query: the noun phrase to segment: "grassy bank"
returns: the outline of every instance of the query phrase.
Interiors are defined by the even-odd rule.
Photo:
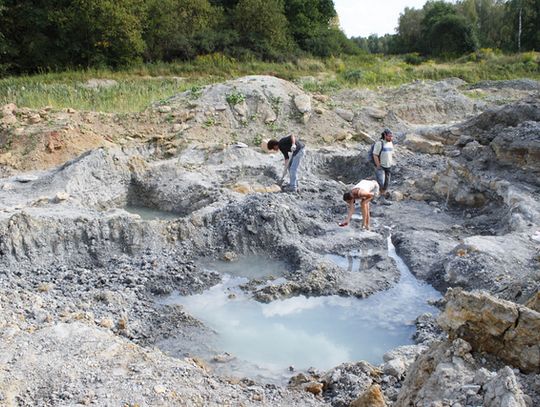
[[[531,52],[513,55],[501,55],[489,50],[482,50],[452,62],[421,61],[417,56],[391,57],[368,55],[343,58],[330,58],[325,60],[305,59],[280,64],[257,61],[239,62],[221,55],[202,56],[191,62],[147,64],[119,71],[103,70],[84,70],[59,73],[45,73],[31,76],[0,78],[0,105],[14,103],[22,107],[39,108],[50,106],[57,109],[70,107],[80,110],[112,112],[139,112],[155,101],[161,100],[180,92],[212,83],[247,75],[272,75],[288,80],[298,81],[306,90],[324,93],[343,88],[393,86],[417,80],[438,80],[450,77],[458,77],[470,83],[486,80],[496,80],[526,78],[540,80],[540,53]],[[117,84],[109,87],[93,87],[87,82],[91,79],[113,79]]]

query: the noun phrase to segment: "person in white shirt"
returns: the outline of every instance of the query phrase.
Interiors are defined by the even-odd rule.
[[[370,208],[369,204],[372,199],[379,194],[379,185],[377,181],[364,179],[353,187],[351,191],[344,193],[343,200],[348,204],[348,212],[345,220],[338,225],[343,227],[348,225],[351,219],[355,209],[355,199],[361,199],[361,210],[363,222],[362,228],[368,230],[370,229]]]
[[[376,142],[373,149],[373,159],[375,166],[375,175],[381,190],[381,195],[385,196],[387,192],[391,175],[391,168],[393,164],[393,135],[390,129],[384,129],[381,135],[381,140]]]

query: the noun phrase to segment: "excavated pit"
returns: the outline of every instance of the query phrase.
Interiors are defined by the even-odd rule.
[[[390,289],[362,299],[336,296],[294,296],[265,303],[257,302],[246,287],[272,287],[283,283],[290,272],[290,267],[284,262],[259,256],[242,257],[228,262],[204,262],[206,268],[218,272],[223,276],[220,283],[199,294],[187,296],[175,294],[159,300],[167,306],[179,305],[206,325],[204,343],[201,343],[201,333],[193,333],[189,337],[173,335],[156,343],[165,352],[177,357],[195,356],[204,358],[216,373],[226,376],[249,377],[268,383],[285,384],[293,374],[311,369],[322,370],[353,360],[365,360],[374,364],[381,363],[383,354],[392,348],[413,343],[414,318],[427,312],[438,314],[437,308],[428,305],[428,301],[440,298],[440,294],[429,286],[416,280],[398,255],[388,237],[388,250],[383,254],[395,260],[401,275],[399,281]],[[380,261],[381,254],[373,255],[367,250],[356,254],[360,262]],[[249,280],[255,280],[254,284],[246,284]]]
[[[525,301],[537,288],[538,275],[533,275],[535,251],[523,230],[535,223],[536,198],[527,197],[523,186],[483,176],[463,162],[448,163],[447,157],[404,153],[394,170],[389,200],[371,205],[372,231],[362,231],[358,212],[347,229],[336,226],[347,210],[340,196],[360,179],[373,176],[366,154],[368,145],[354,150],[307,150],[300,174],[300,194],[281,193],[275,184],[282,171],[282,156],[264,154],[256,149],[231,146],[220,151],[191,150],[174,159],[159,160],[149,154],[102,149],[90,152],[53,170],[3,179],[0,213],[0,274],[4,292],[21,290],[41,296],[42,309],[33,306],[24,318],[36,325],[51,320],[85,320],[146,348],[157,347],[178,358],[204,358],[214,373],[282,384],[297,372],[321,371],[360,360],[380,365],[384,353],[398,346],[431,340],[433,333],[415,333],[415,318],[426,312],[437,313],[425,300],[438,298],[440,293],[418,281],[426,281],[442,293],[449,287],[480,288],[506,299]],[[411,271],[406,271],[400,259],[387,252],[389,235]],[[222,258],[236,260],[225,264],[233,269],[223,269]]]

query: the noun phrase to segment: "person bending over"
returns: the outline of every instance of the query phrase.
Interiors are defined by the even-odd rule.
[[[278,140],[272,139],[267,142],[267,149],[273,151],[281,151],[284,157],[284,170],[280,182],[282,182],[288,169],[290,175],[289,190],[292,192],[298,192],[298,185],[297,172],[302,158],[304,154],[304,145],[298,138],[293,135],[289,135]]]
[[[370,229],[370,208],[369,204],[372,199],[379,194],[379,185],[377,181],[373,180],[361,180],[358,184],[353,187],[351,191],[344,193],[343,200],[348,204],[348,212],[345,220],[338,225],[343,227],[348,225],[355,210],[355,203],[356,199],[360,199],[361,203],[361,210],[363,222],[362,228],[368,230]]]

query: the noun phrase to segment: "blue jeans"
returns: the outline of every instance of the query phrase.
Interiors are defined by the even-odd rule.
[[[290,179],[290,188],[294,189],[294,190],[298,189],[297,171],[304,153],[305,148],[303,148],[290,159],[289,171]]]
[[[375,173],[376,179],[381,189],[382,190],[386,191],[388,188],[389,183],[391,175],[390,168],[386,168],[381,166],[379,169],[375,168]]]

